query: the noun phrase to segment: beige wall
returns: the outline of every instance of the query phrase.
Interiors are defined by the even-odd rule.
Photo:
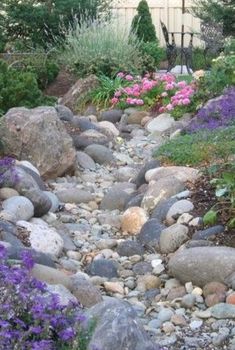
[[[152,15],[152,19],[154,24],[156,28],[157,35],[159,39],[162,46],[165,46],[165,43],[160,25],[160,20],[162,20],[166,25],[169,31],[181,32],[181,27],[183,23],[183,17],[184,21],[185,31],[200,33],[200,20],[194,17],[189,13],[184,14],[184,18],[182,15],[182,0],[147,0]],[[114,3],[113,10],[114,15],[120,25],[124,25],[129,27],[133,18],[136,13],[136,9],[139,3],[139,0],[118,0]],[[193,3],[193,0],[185,0],[186,9],[190,9]],[[194,35],[194,47],[202,44],[198,38]],[[177,44],[180,44],[180,35],[175,35]],[[189,38],[189,36],[185,36],[186,42],[187,45]]]

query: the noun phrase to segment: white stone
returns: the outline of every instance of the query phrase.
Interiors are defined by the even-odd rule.
[[[149,122],[146,126],[147,131],[151,133],[157,132],[161,133],[164,132],[172,127],[175,123],[175,121],[173,117],[171,117],[171,115],[167,113],[162,113],[164,114],[161,114]]]
[[[168,211],[166,217],[166,221],[168,225],[170,225],[174,224],[176,220],[174,218],[175,216],[179,216],[181,214],[187,213],[193,210],[194,209],[194,205],[189,201],[184,199],[179,201],[178,201],[172,205],[170,209]],[[180,223],[184,223],[184,221],[182,222],[178,222]],[[191,217],[189,220],[190,221]]]
[[[120,133],[119,131],[115,126],[114,124],[108,121],[102,121],[98,123],[99,126],[110,131],[113,135],[117,137],[117,135],[118,137]]]
[[[153,169],[148,170],[145,175],[145,178],[147,182],[154,180],[156,181],[162,178],[168,177],[169,176],[173,176],[184,183],[188,181],[191,182],[195,182],[195,180],[197,180],[200,175],[199,171],[200,170],[189,167],[179,166],[170,166],[166,167],[161,167]]]
[[[182,224],[188,224],[193,217],[191,214],[187,213],[184,213],[178,218],[177,223]]]

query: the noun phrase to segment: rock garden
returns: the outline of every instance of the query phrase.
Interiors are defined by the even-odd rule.
[[[137,43],[138,32],[132,31],[128,39],[112,36],[112,61],[97,51],[97,56],[91,55],[92,46],[99,35],[109,43],[111,21],[108,25],[93,23],[90,27],[68,28],[58,64],[64,85],[58,80],[40,87],[39,78],[28,63],[19,68],[1,60],[0,107],[1,111],[0,132],[0,350],[56,350],[194,350],[235,349],[235,86],[235,68],[234,39],[227,40],[222,53],[211,62],[210,69],[197,71],[191,76],[183,76],[151,69],[157,65],[163,50],[157,45],[157,58],[151,55],[151,47],[157,44],[156,36]],[[43,95],[51,91],[57,92],[57,98]],[[118,56],[119,49],[125,51],[126,55]],[[66,80],[68,76],[73,77],[70,83]],[[128,55],[139,51],[140,55]]]

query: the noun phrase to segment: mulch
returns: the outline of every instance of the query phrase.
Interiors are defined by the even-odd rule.
[[[210,179],[208,175],[204,175],[194,184],[188,184],[188,188],[192,193],[191,199],[195,207],[192,213],[193,216],[196,217],[198,216],[203,217],[218,201],[215,195],[215,189],[210,183]],[[215,236],[217,237],[213,240],[216,245],[225,246],[235,247],[235,229],[226,228],[224,232]],[[228,210],[224,210],[224,207],[221,206],[220,211],[218,217],[218,225],[220,224],[225,226],[229,219],[230,218]]]

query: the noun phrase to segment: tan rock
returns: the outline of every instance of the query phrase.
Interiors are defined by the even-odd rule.
[[[0,199],[4,200],[15,196],[19,196],[19,194],[15,189],[4,187],[5,188],[1,188],[0,191]]]
[[[119,136],[120,132],[119,131],[115,126],[114,124],[108,121],[102,121],[97,124],[101,127],[101,128],[106,129],[110,132],[111,132],[112,135],[116,137]]]
[[[128,233],[134,235],[138,234],[139,233],[141,228],[148,219],[148,218],[147,214],[145,210],[139,207],[131,207],[125,211],[121,218],[121,228],[124,233]]]
[[[122,294],[123,296],[124,292],[124,287],[123,283],[119,282],[104,282],[104,286],[106,291],[109,292]]]
[[[132,113],[128,116],[127,121],[128,124],[141,124],[141,123],[143,119],[144,118],[148,117],[148,112],[144,111],[136,111]]]
[[[179,166],[170,166],[168,167],[161,167],[153,169],[148,170],[145,175],[146,181],[149,182],[153,180],[158,180],[162,178],[165,178],[169,176],[173,176],[177,178],[180,181],[185,183],[186,181],[194,182],[197,180],[200,175],[199,170],[194,168]]]
[[[139,276],[138,280],[137,281],[137,290],[141,291],[139,292],[144,292],[148,290],[153,289],[159,288],[161,284],[161,280],[160,278],[153,275],[147,275],[145,276]]]

